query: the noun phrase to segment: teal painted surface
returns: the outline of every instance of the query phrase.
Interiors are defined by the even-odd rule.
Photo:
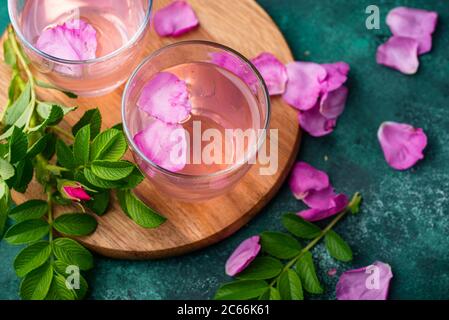
[[[331,136],[319,139],[305,138],[299,158],[327,171],[338,191],[350,194],[360,190],[365,196],[364,210],[359,216],[348,218],[338,226],[338,230],[354,248],[355,258],[353,264],[340,264],[329,258],[320,244],[314,252],[327,293],[320,298],[333,299],[337,277],[330,277],[325,273],[333,267],[340,273],[347,269],[370,264],[377,259],[391,264],[395,275],[392,285],[391,299],[449,299],[449,146],[449,53],[449,1],[428,1],[292,0],[260,0],[261,5],[270,13],[285,35],[297,59],[324,62],[343,60],[351,64],[352,69],[349,85],[351,93],[347,109],[336,130]],[[304,206],[294,200],[286,186],[276,198],[254,221],[230,239],[200,252],[183,257],[161,261],[131,262],[96,258],[96,267],[88,276],[92,288],[91,299],[210,299],[220,283],[229,280],[224,274],[223,266],[232,249],[245,238],[265,230],[281,230],[280,219],[283,212],[300,210]],[[365,28],[365,7],[371,4],[379,4],[383,21],[390,8],[402,5],[438,10],[441,21],[434,39],[434,49],[432,53],[421,58],[421,69],[417,75],[410,77],[376,65],[374,57],[377,46],[389,36],[389,31],[383,23],[381,30],[369,31]],[[385,165],[376,137],[378,126],[385,120],[405,122],[424,128],[430,138],[426,159],[410,171],[397,173]],[[19,283],[12,270],[12,260],[18,250],[2,243],[0,247],[0,299],[16,299]],[[6,21],[6,7],[0,9],[0,26],[4,28]]]

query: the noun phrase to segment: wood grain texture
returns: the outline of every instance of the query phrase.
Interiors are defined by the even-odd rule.
[[[301,137],[296,111],[277,97],[272,99],[272,113],[271,128],[279,130],[279,170],[275,176],[260,176],[257,164],[229,194],[205,202],[197,203],[188,203],[178,202],[156,191],[150,181],[145,181],[135,192],[151,206],[168,218],[168,222],[156,230],[147,230],[139,227],[123,214],[115,200],[108,214],[103,217],[97,217],[99,224],[97,231],[91,236],[78,239],[82,243],[99,254],[115,258],[132,259],[155,259],[184,254],[213,244],[231,235],[251,220],[275,195],[285,180],[296,158]],[[224,0],[190,0],[201,22],[201,28],[180,38],[159,38],[152,30],[147,41],[146,55],[161,47],[180,40],[204,39],[214,41],[228,46],[251,58],[263,51],[271,52],[285,63],[293,60],[289,47],[275,24],[262,8],[253,0],[228,1]],[[121,98],[123,86],[109,95],[97,98],[81,98],[77,100],[70,100],[61,94],[46,90],[39,92],[39,96],[45,100],[61,102],[69,106],[76,105],[80,107],[77,111],[68,115],[62,126],[67,128],[76,122],[86,109],[98,106],[103,116],[103,126],[107,128],[121,122]],[[10,77],[10,70],[2,63],[0,69],[0,104],[4,105],[6,101],[6,90]],[[15,194],[14,199],[18,204],[31,198],[42,198],[41,189],[34,183],[26,195]],[[155,1],[155,10],[167,4],[168,0]]]

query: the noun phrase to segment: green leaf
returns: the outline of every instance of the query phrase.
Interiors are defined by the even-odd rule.
[[[156,228],[163,224],[166,220],[166,219],[147,206],[133,194],[131,190],[118,190],[117,194],[121,208],[132,220],[140,226],[146,228]]]
[[[72,131],[73,135],[76,136],[80,130],[84,127],[88,125],[90,125],[91,130],[90,133],[90,140],[92,140],[100,133],[102,121],[101,114],[98,109],[92,109],[87,111],[86,111],[82,118],[73,126]]]
[[[88,284],[84,277],[80,274],[80,285],[79,289],[72,289],[75,294],[78,300],[82,300],[86,295],[88,291]],[[68,264],[59,260],[58,260],[53,263],[54,270],[67,280],[67,278],[68,274],[69,276],[71,274],[67,272],[68,270],[66,269],[70,266]]]
[[[259,299],[259,300],[270,301],[281,300],[281,297],[278,289],[273,287],[270,287]]]
[[[49,140],[45,149],[42,153],[42,155],[45,159],[49,160],[52,159],[55,153],[56,147],[56,142],[58,138],[55,134],[49,134]]]
[[[102,189],[112,189],[117,188],[121,186],[120,182],[113,181],[109,181],[99,178],[95,175],[93,173],[91,169],[85,168],[84,171],[84,176],[88,183],[95,187]],[[82,181],[78,181],[81,182],[82,184]]]
[[[6,181],[7,180],[11,179],[15,174],[15,170],[13,166],[7,161],[2,159],[0,159],[0,178]]]
[[[266,281],[259,280],[244,280],[240,281],[237,281],[225,284],[219,288],[215,296],[214,300],[247,300],[257,298],[263,294],[269,287]]]
[[[254,260],[244,271],[237,276],[238,279],[245,280],[264,280],[271,279],[279,275],[282,271],[283,267],[282,263],[278,260],[270,257],[259,257]]]
[[[24,89],[18,98],[6,111],[5,115],[4,122],[7,126],[11,126],[17,123],[19,120],[26,112],[25,112],[30,104],[31,96],[31,86],[29,82],[28,82]],[[25,121],[22,120],[21,123],[25,124]],[[28,117],[28,113],[26,116]]]
[[[284,226],[289,232],[298,237],[304,239],[313,239],[320,235],[321,229],[313,224],[305,220],[294,214],[287,214],[282,217],[282,222]]]
[[[47,142],[48,143],[50,139],[50,135],[47,134],[43,136],[28,149],[26,157],[29,159],[33,159],[34,158],[38,155],[44,151],[47,146]]]
[[[92,172],[98,177],[105,180],[110,181],[118,181],[124,179],[130,175],[134,171],[135,165],[127,161],[97,161],[92,162],[91,168]]]
[[[15,245],[19,245],[32,243],[40,240],[48,234],[50,230],[48,223],[42,220],[28,220],[14,225],[6,232],[5,236],[5,240],[9,243]]]
[[[48,206],[47,202],[40,200],[31,200],[24,203],[12,209],[9,213],[9,217],[17,222],[20,222],[42,218],[48,211]]]
[[[57,140],[56,145],[56,152],[58,163],[62,165],[64,167],[68,169],[72,169],[76,168],[76,165],[74,156],[72,150],[61,140]]]
[[[21,193],[25,193],[27,189],[30,182],[32,181],[34,169],[32,161],[29,159],[25,159],[17,164],[16,167],[16,173],[13,179],[13,187],[16,191]]]
[[[49,241],[41,241],[27,247],[22,250],[14,260],[14,268],[18,277],[24,277],[30,272],[38,268],[43,265],[47,261],[51,254],[51,247]]]
[[[78,266],[82,270],[90,270],[93,266],[93,257],[91,253],[77,242],[71,239],[65,238],[59,238],[53,241],[53,250],[56,257],[62,261],[68,264]]]
[[[262,249],[269,254],[275,257],[282,259],[290,259],[298,255],[301,250],[301,246],[297,240],[289,235],[284,233],[274,232],[265,232],[261,234],[261,241]]]
[[[347,243],[335,232],[330,230],[325,237],[325,244],[328,251],[331,256],[337,260],[344,262],[352,261],[353,257],[353,254],[351,249]]]
[[[0,180],[0,241],[2,238],[3,234],[6,224],[7,218],[7,214],[9,207],[10,203],[10,193],[8,185],[3,181]]]
[[[110,192],[108,189],[108,191],[97,193],[96,194],[92,196],[92,201],[85,202],[85,206],[91,210],[96,214],[100,216],[104,215],[106,212],[109,206],[110,202]]]
[[[60,106],[46,103],[39,103],[37,107],[37,112],[42,119],[42,121],[38,126],[34,127],[31,131],[37,131],[43,128],[56,125],[61,122],[64,116],[64,112],[62,108]]]
[[[315,268],[313,261],[312,255],[310,252],[306,252],[299,260],[296,265],[296,269],[301,280],[304,288],[308,292],[314,294],[323,294],[323,289],[317,276]]]
[[[280,295],[283,300],[304,300],[302,285],[299,277],[297,273],[290,269],[282,273],[278,281],[278,288]]]
[[[353,197],[349,205],[349,208],[352,214],[355,215],[359,213],[360,211],[360,207],[363,201],[363,198],[361,194],[360,193],[356,193]]]
[[[89,161],[90,147],[90,125],[87,125],[78,131],[76,135],[74,144],[73,148],[73,152],[76,164],[80,166],[86,165]]]
[[[122,183],[119,188],[122,189],[134,189],[141,183],[142,183],[145,178],[143,174],[141,172],[136,166],[133,171],[127,178],[120,182]]]
[[[14,52],[12,44],[10,39],[6,39],[3,44],[3,49],[4,59],[5,63],[12,67],[16,65],[17,61],[15,52]]]
[[[26,157],[28,149],[28,139],[25,133],[20,129],[16,127],[15,126],[12,134],[9,140],[9,159],[10,163],[14,164],[22,160]]]
[[[121,159],[124,155],[127,149],[127,145],[126,140],[124,134],[120,131],[116,129],[110,129],[105,131],[96,137],[92,144],[91,160],[102,160],[117,161]]]
[[[57,218],[54,222],[54,228],[59,232],[65,235],[74,236],[86,236],[92,234],[96,230],[97,226],[97,221],[91,216],[87,214],[81,214],[76,213],[72,214],[65,214]]]
[[[20,295],[22,299],[27,300],[43,300],[46,296],[49,291],[53,276],[53,269],[50,263],[46,263],[37,269],[27,274],[23,280],[20,286]]]
[[[55,274],[52,280],[51,285],[45,298],[45,300],[55,301],[64,300],[76,300],[77,296],[73,289],[69,289],[67,286],[65,277],[57,273],[58,274]]]

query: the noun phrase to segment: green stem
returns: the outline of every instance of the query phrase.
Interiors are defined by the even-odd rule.
[[[73,141],[75,140],[75,138],[72,134],[60,127],[56,125],[57,126],[53,126],[49,129],[51,130],[55,133],[61,135],[67,139]]]
[[[67,172],[71,171],[69,169],[54,165],[48,164],[46,164],[44,168],[52,173]]]
[[[341,213],[336,216],[326,228],[322,230],[320,234],[314,239],[304,248],[302,249],[300,253],[286,264],[279,276],[274,279],[270,284],[270,287],[273,287],[276,283],[281,275],[286,271],[293,267],[303,256],[317,245],[336,225],[340,221],[350,212],[354,212],[354,208],[359,207],[361,199],[359,193],[356,193],[347,207]]]

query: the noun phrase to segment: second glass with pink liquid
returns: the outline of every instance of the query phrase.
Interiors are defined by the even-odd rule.
[[[157,189],[179,200],[189,201],[204,200],[224,194],[234,187],[248,171],[255,162],[258,152],[265,140],[270,118],[270,100],[265,84],[255,67],[242,55],[231,49],[215,43],[203,41],[189,41],[175,44],[159,50],[146,59],[135,72],[127,84],[123,98],[122,112],[124,128],[136,162]],[[148,138],[151,152],[145,152],[136,139],[146,128],[159,126],[160,120],[142,109],[139,105],[145,87],[161,74],[174,76],[186,85],[189,102],[191,109],[189,115],[174,125],[182,129],[186,146],[181,153],[184,162],[176,171],[157,162],[159,152],[163,152],[164,144],[156,139],[170,139],[156,130]],[[164,98],[165,90],[153,94],[160,98]],[[156,143],[159,149],[153,148]]]

